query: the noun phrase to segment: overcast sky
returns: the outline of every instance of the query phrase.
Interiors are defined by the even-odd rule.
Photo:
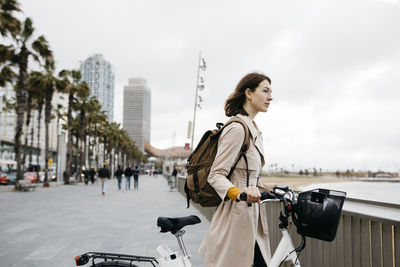
[[[334,1],[312,0],[295,1],[209,0],[142,0],[23,0],[22,5],[25,15],[32,18],[38,34],[45,34],[54,51],[58,69],[79,68],[78,63],[94,53],[101,53],[115,68],[115,120],[122,123],[123,87],[128,84],[128,78],[139,77],[146,78],[152,93],[151,144],[158,148],[165,148],[172,145],[182,145],[186,142],[188,121],[193,119],[193,114],[198,58],[200,49],[208,67],[204,74],[206,89],[200,93],[204,100],[196,118],[195,144],[205,130],[214,128],[216,122],[226,122],[223,108],[224,102],[240,79],[249,71],[259,70],[272,78],[273,100],[267,114],[259,113],[255,120],[263,133],[268,165],[277,163],[279,168],[319,168],[332,170],[349,168],[400,171],[400,5],[398,0],[338,0]]]

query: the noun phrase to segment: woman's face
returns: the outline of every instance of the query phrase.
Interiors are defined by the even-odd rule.
[[[250,97],[249,102],[255,112],[267,112],[270,102],[271,101],[273,100],[271,94],[272,93],[271,86],[268,80],[263,80],[258,86],[253,93],[250,90]]]

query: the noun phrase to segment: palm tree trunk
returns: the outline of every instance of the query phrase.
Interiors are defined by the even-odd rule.
[[[23,132],[23,127],[25,110],[26,106],[27,85],[27,81],[28,73],[27,75],[28,56],[28,52],[24,44],[21,49],[19,61],[18,66],[19,64],[19,75],[16,90],[16,97],[17,103],[16,107],[17,121],[15,131],[15,158],[17,165],[17,175],[16,180],[23,180],[23,174],[21,154],[22,150],[21,145],[21,136]]]
[[[94,145],[96,146],[96,153],[95,157],[96,163],[96,168],[100,167],[99,166],[99,145],[100,141],[98,137],[97,136],[97,123],[95,123],[94,137],[95,143]]]
[[[39,162],[41,152],[40,143],[41,124],[41,120],[42,114],[43,103],[41,102],[39,103],[38,104],[38,123],[37,144],[37,169],[37,175],[39,178],[40,161]]]
[[[48,123],[45,119],[45,177],[43,185],[45,187],[49,187],[50,185],[48,181],[48,169],[49,151],[49,121]]]
[[[60,137],[59,128],[59,119],[60,119],[58,115],[57,117],[57,143],[56,147],[57,153],[57,163],[56,167],[57,165],[56,172],[56,180],[58,184],[59,182],[59,175],[58,177],[59,173],[58,171],[59,169],[60,160],[59,141],[59,135]]]
[[[82,172],[82,166],[84,166],[84,157],[86,149],[86,139],[84,135],[85,135],[85,116],[84,105],[83,103],[80,112],[80,121],[79,119],[80,125],[79,132],[79,136],[81,140],[79,150],[80,154],[79,167],[79,178],[81,182]]]
[[[45,107],[45,177],[43,186],[45,187],[49,187],[50,185],[48,179],[48,171],[49,151],[49,137],[50,139],[49,132],[49,126],[51,119],[51,115],[52,103],[51,103],[53,95],[53,88],[47,88],[46,92]]]
[[[110,171],[112,172],[113,168],[113,151],[111,143],[111,141],[108,145],[108,151],[109,161]],[[111,177],[113,177],[113,172],[112,174],[111,172]]]
[[[80,154],[81,156],[80,149],[80,144],[79,131],[76,131],[75,134],[76,144],[74,154],[75,154],[74,159],[74,169],[75,173],[79,173],[79,177],[80,175],[80,169],[79,171],[80,165]],[[80,179],[80,177],[77,178]]]
[[[107,137],[105,136],[103,136],[103,162],[107,162],[106,155],[106,149]]]
[[[69,184],[69,178],[71,175],[72,152],[72,137],[73,139],[72,130],[72,113],[73,97],[73,93],[71,92],[69,93],[68,110],[67,116],[68,136],[68,144],[66,162],[66,168],[67,178],[65,182],[67,184]]]
[[[29,152],[29,166],[33,165],[32,164],[32,156],[34,144],[34,124],[32,124],[31,131],[31,137],[30,146],[31,148]]]
[[[92,124],[90,119],[89,118],[88,125],[88,126],[86,130],[86,134],[88,137],[87,143],[85,142],[86,145],[85,150],[89,150],[84,152],[87,153],[88,157],[88,163],[89,171],[92,164],[92,152],[93,154],[91,143],[91,128]]]
[[[86,131],[85,129],[84,138],[84,164],[85,168],[86,168],[90,167],[87,165],[90,165],[89,160],[90,158],[88,154],[88,146],[90,145],[90,137],[89,139]],[[87,140],[88,138],[89,140]],[[88,143],[89,141],[89,145]]]
[[[24,150],[22,162],[23,166],[24,171],[25,170],[26,156],[28,152],[32,150],[32,146],[28,151],[28,141],[29,133],[28,135],[31,117],[32,103],[32,98],[31,94],[28,93],[27,104],[27,110],[25,128],[26,126],[25,137]]]
[[[82,182],[82,172],[83,162],[82,164],[83,158],[83,146],[84,140],[80,137],[80,141],[78,143],[77,157],[78,159],[78,165],[79,181]],[[80,133],[78,134],[80,135]]]

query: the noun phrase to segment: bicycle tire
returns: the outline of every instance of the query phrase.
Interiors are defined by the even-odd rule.
[[[109,267],[138,267],[137,265],[128,263],[129,262],[115,261],[105,261],[97,263],[94,265],[91,266],[98,267],[106,266]]]

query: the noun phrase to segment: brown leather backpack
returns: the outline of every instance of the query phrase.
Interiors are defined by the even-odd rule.
[[[207,181],[208,176],[216,155],[218,147],[218,140],[224,128],[228,125],[234,122],[238,122],[244,127],[245,133],[245,137],[240,151],[234,164],[231,168],[229,174],[226,176],[229,180],[241,157],[244,157],[247,164],[246,152],[249,146],[250,140],[250,135],[249,130],[245,122],[241,119],[237,117],[233,117],[223,125],[221,123],[217,123],[217,129],[205,132],[196,148],[188,158],[186,167],[188,173],[185,184],[185,190],[187,198],[187,207],[189,207],[190,200],[204,207],[211,207],[218,206],[221,201],[221,199],[211,185]],[[249,176],[248,167],[247,167],[247,176]]]

